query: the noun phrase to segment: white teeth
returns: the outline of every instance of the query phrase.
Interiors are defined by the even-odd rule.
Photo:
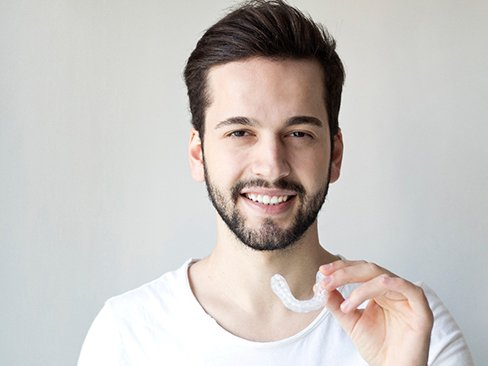
[[[290,196],[278,196],[258,195],[254,194],[250,193],[251,194],[246,194],[247,198],[248,198],[255,202],[261,203],[267,205],[275,205],[280,203],[285,202],[289,199]]]

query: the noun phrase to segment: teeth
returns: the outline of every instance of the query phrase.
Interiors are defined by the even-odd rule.
[[[246,194],[247,198],[248,198],[255,202],[261,203],[267,205],[275,205],[280,203],[285,202],[289,199],[289,196],[272,196],[264,195],[250,194]]]

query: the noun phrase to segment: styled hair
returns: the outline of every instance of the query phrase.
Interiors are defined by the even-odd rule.
[[[205,130],[205,113],[210,101],[207,85],[207,78],[210,67],[253,57],[263,57],[275,59],[311,59],[319,62],[324,73],[324,94],[331,138],[338,132],[338,118],[345,75],[342,63],[335,50],[335,41],[322,25],[316,23],[308,16],[281,0],[252,0],[242,4],[209,28],[200,39],[188,60],[184,72],[184,78],[187,87],[193,128],[198,131],[202,142]]]

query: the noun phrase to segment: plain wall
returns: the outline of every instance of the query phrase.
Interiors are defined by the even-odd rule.
[[[190,124],[185,88],[181,76],[185,61],[203,31],[221,16],[232,1],[188,1],[3,0],[0,4],[0,225],[0,365],[74,365],[87,329],[107,298],[137,286],[181,265],[189,257],[203,257],[213,248],[215,219],[203,185],[191,181],[186,153]],[[488,8],[487,1],[421,0],[410,1],[296,0],[291,2],[327,26],[335,38],[347,72],[340,119],[346,147],[341,180],[332,186],[320,219],[321,243],[329,250],[349,257],[372,260],[411,280],[424,280],[439,293],[462,327],[478,365],[488,365],[486,342],[488,298],[488,188],[488,126],[487,122]]]

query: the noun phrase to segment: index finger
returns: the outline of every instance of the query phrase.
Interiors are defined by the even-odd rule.
[[[360,283],[369,281],[383,274],[386,274],[391,276],[395,276],[394,274],[382,267],[370,262],[364,261],[352,261],[340,260],[320,267],[319,270],[324,276],[324,280],[322,281],[322,285],[326,290],[331,291],[341,286],[352,283]]]

